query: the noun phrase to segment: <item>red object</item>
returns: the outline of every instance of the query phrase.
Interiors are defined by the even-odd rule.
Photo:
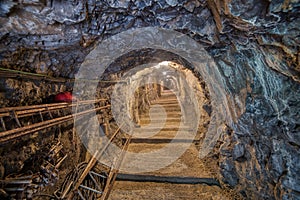
[[[55,95],[54,100],[56,102],[72,102],[72,100],[75,100],[75,96],[74,98],[71,92],[60,92],[62,93],[57,93],[59,94]]]

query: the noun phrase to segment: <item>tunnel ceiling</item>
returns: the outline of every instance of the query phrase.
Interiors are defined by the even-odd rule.
[[[187,60],[176,54],[171,52],[160,49],[156,49],[146,48],[145,49],[141,49],[133,51],[130,52],[124,55],[122,55],[118,58],[112,63],[110,65],[106,70],[104,74],[110,74],[128,70],[137,66],[149,63],[157,63],[165,61],[172,61],[189,69],[193,69],[193,66]]]
[[[115,1],[108,0],[98,1],[93,0],[81,1],[29,1],[0,1],[0,67],[50,75],[51,76],[73,78],[89,52],[106,39],[133,28],[150,27],[164,28],[177,31],[186,35],[204,47],[216,64],[211,68],[207,68],[205,76],[210,92],[215,94],[213,108],[217,114],[211,117],[217,122],[215,133],[210,140],[218,140],[213,153],[219,160],[221,178],[225,183],[236,188],[246,197],[250,199],[298,199],[300,191],[300,157],[299,153],[300,143],[300,84],[300,55],[299,50],[300,4],[298,0],[251,0],[247,1],[237,0],[145,0],[135,1],[131,0]],[[134,65],[150,61],[149,55],[154,56],[159,50],[144,49],[131,55],[120,55],[107,72],[113,73]],[[1,82],[11,90],[19,90],[10,80]],[[24,88],[15,95],[28,95]],[[125,66],[120,66],[119,59],[123,60]],[[174,58],[170,53],[167,57]],[[179,59],[178,62],[186,62]]]
[[[2,25],[0,29],[1,45],[1,66],[29,71],[37,71],[42,67],[46,66],[46,73],[56,76],[73,77],[78,66],[82,61],[94,42],[98,42],[110,36],[134,27],[146,27],[151,26],[162,27],[179,31],[188,35],[206,47],[210,54],[216,58],[225,52],[241,52],[242,48],[251,44],[261,46],[256,49],[256,53],[261,51],[265,54],[271,54],[270,59],[265,61],[272,68],[282,73],[296,78],[299,74],[298,29],[299,20],[297,10],[299,6],[298,1],[264,1],[254,0],[245,2],[237,0],[231,1],[203,1],[195,0],[191,1],[177,0],[158,1],[154,0],[131,1],[127,0],[121,1],[75,1],[66,2],[56,1],[24,1],[18,4],[11,1],[3,2],[1,6],[1,16],[0,21]],[[280,64],[275,60],[281,60]]]

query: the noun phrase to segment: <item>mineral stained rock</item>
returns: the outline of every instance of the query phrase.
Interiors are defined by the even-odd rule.
[[[233,131],[229,136],[225,131],[221,133],[220,139],[223,143],[220,149],[216,149],[219,154],[220,171],[223,181],[240,191],[249,199],[300,199],[300,169],[300,64],[299,41],[300,29],[300,0],[294,0],[283,1],[251,0],[247,1],[237,0],[228,1],[224,0],[143,0],[139,1],[131,0],[116,1],[112,0],[98,1],[94,0],[80,1],[76,0],[68,1],[29,1],[1,1],[0,10],[0,64],[2,68],[6,68],[72,78],[85,58],[92,48],[94,44],[123,31],[138,27],[160,27],[178,31],[187,35],[203,46],[216,63],[216,69],[221,75],[218,82],[223,82],[222,93],[226,94],[226,109],[217,111],[226,113],[226,120],[219,122]],[[15,100],[24,101],[24,94],[20,94]],[[15,90],[14,84],[10,84],[10,90]],[[42,92],[37,94],[42,96],[46,94]]]

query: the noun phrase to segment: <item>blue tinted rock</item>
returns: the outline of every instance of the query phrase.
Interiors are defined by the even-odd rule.
[[[233,158],[234,160],[238,160],[238,159],[243,157],[245,153],[245,146],[243,144],[239,143],[239,144],[234,145],[233,152]]]

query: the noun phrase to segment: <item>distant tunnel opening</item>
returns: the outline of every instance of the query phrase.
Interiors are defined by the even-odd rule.
[[[176,96],[179,102],[186,98],[190,98],[187,104],[192,104],[195,100],[197,103],[197,107],[192,111],[198,114],[199,122],[199,130],[201,134],[205,134],[207,130],[212,110],[210,96],[207,85],[198,71],[193,71],[193,66],[183,58],[173,53],[167,51],[156,49],[140,49],[142,50],[133,51],[118,58],[109,66],[107,68],[102,76],[102,81],[112,81],[121,82],[118,93],[120,97],[119,102],[114,102],[115,105],[121,107],[126,107],[132,120],[139,125],[138,115],[149,108],[152,101],[159,97],[161,92],[164,90],[171,90]],[[109,85],[106,83],[100,83],[97,92],[101,93],[101,87]],[[112,83],[108,90],[113,94],[115,83]],[[187,94],[192,91],[194,97],[189,97]],[[120,101],[124,102],[129,101],[125,106]],[[183,110],[185,108],[181,105]]]

